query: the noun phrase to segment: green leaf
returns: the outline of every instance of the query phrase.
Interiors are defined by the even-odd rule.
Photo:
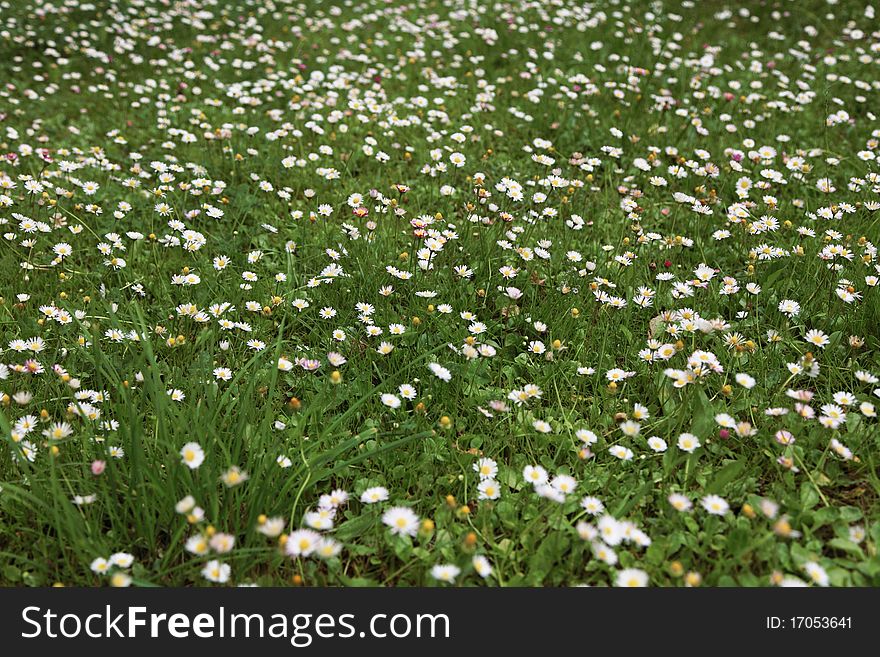
[[[705,490],[706,494],[720,494],[730,482],[734,480],[744,469],[744,462],[737,460],[726,463],[718,472],[715,477]]]
[[[864,554],[861,548],[853,542],[847,539],[838,537],[833,539],[828,542],[829,546],[848,553],[860,558],[864,558]]]
[[[714,414],[711,404],[704,390],[699,388],[693,399],[692,414],[693,420],[691,426],[690,431],[699,437],[702,441],[711,434],[715,425]]]
[[[848,523],[858,521],[863,517],[863,513],[859,508],[850,506],[839,507],[839,511],[841,520]]]
[[[726,544],[726,549],[734,558],[738,558],[748,549],[751,535],[748,530],[739,527],[734,529],[727,535]]]
[[[339,525],[335,533],[336,538],[345,541],[349,541],[362,535],[372,528],[374,524],[374,518],[369,514],[361,514]]]
[[[11,564],[7,564],[3,569],[3,579],[8,583],[18,582],[21,578],[21,572],[19,568]]]
[[[817,505],[820,499],[818,492],[813,484],[805,481],[801,486],[800,491],[800,502],[803,510],[808,510]]]

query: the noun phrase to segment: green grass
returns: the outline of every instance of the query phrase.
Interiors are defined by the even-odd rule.
[[[457,565],[456,585],[614,585],[640,569],[653,586],[880,585],[880,441],[873,409],[880,375],[876,241],[880,186],[876,24],[857,3],[777,2],[726,10],[722,3],[632,2],[582,9],[578,3],[347,3],[239,2],[231,3],[39,3],[47,15],[33,20],[33,3],[9,2],[0,19],[0,155],[0,214],[0,378],[0,583],[14,586],[123,584],[177,586],[209,585],[201,570],[213,559],[231,567],[227,585],[434,585],[437,564]],[[335,489],[350,494],[323,534],[342,549],[329,559],[286,555],[284,540]],[[523,478],[529,464],[576,480],[576,490],[554,501]],[[678,388],[664,370],[686,370],[693,352],[712,352],[719,367]],[[393,535],[381,516],[393,506],[407,506],[419,516],[415,535]],[[495,461],[497,499],[481,499],[476,463],[481,456]],[[233,549],[194,554],[186,545],[220,534],[235,537]],[[93,573],[92,561],[123,551],[134,563]],[[204,449],[204,463],[192,470],[182,463],[181,448],[192,441]],[[640,353],[654,341],[675,351],[668,361],[647,362]],[[787,393],[812,392],[813,419]],[[388,501],[365,505],[363,491],[387,487]],[[713,494],[730,507],[714,516],[700,502]],[[520,183],[522,201],[497,187],[505,177]],[[520,405],[507,397],[532,385],[541,391]],[[266,517],[285,521],[282,536],[266,536]],[[220,480],[234,466],[248,477],[232,487]],[[606,509],[594,518],[580,503],[588,495]],[[692,285],[703,263],[714,271],[704,287]],[[683,432],[701,443],[692,453],[677,446]],[[676,511],[669,495],[686,495],[694,508]],[[819,421],[837,403],[846,422]],[[487,557],[493,574],[481,578],[475,556]],[[29,358],[40,362],[43,373],[18,372]],[[810,329],[828,336],[824,347],[806,341]],[[783,299],[801,305],[796,316],[779,311]],[[201,513],[175,510],[190,495]],[[448,382],[431,373],[432,362],[449,369]],[[624,299],[625,307],[602,302],[594,292]],[[643,286],[653,291],[650,307],[638,305]],[[666,440],[665,452],[648,447],[652,435]],[[740,426],[722,429],[717,415],[726,414]],[[383,404],[382,394],[397,394],[399,409]],[[743,177],[753,184],[745,198],[736,195]],[[321,362],[314,372],[298,366],[301,358]],[[70,423],[70,435],[51,435],[60,422]],[[818,257],[828,246],[851,256]],[[63,242],[72,250],[60,259],[52,249]],[[610,383],[613,368],[633,375]],[[197,285],[174,282],[195,273]],[[695,320],[722,320],[713,330]],[[765,245],[782,254],[766,260]]]

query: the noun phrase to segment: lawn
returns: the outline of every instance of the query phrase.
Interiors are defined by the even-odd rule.
[[[8,0],[0,16],[0,471],[0,583],[9,586],[880,586],[880,432],[880,321],[878,240],[880,166],[880,21],[863,1],[655,2],[385,2]]]

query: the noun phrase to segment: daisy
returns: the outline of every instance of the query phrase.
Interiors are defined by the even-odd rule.
[[[830,341],[827,335],[821,331],[814,329],[807,332],[804,338],[806,342],[823,349]]]
[[[678,511],[683,512],[689,511],[692,507],[692,501],[684,495],[677,493],[673,493],[668,496],[669,504]]]
[[[396,409],[400,408],[402,402],[397,396],[389,393],[383,393],[380,398],[382,403],[386,406],[392,409]]]
[[[498,471],[497,463],[493,460],[485,457],[480,459],[473,464],[473,470],[479,474],[480,479],[494,479]]]
[[[682,433],[678,438],[677,445],[681,450],[692,454],[701,444],[696,436],[690,433]]]
[[[480,481],[477,489],[479,493],[478,499],[482,500],[497,500],[500,496],[500,487],[497,481],[493,479],[484,479]]]
[[[205,456],[203,449],[198,443],[191,442],[186,444],[181,448],[180,453],[182,459],[182,463],[192,470],[196,469],[204,462]]]
[[[581,500],[581,507],[590,515],[595,516],[603,513],[605,508],[603,503],[597,497],[587,496]]]
[[[209,581],[222,584],[228,582],[231,574],[231,567],[227,564],[222,563],[218,560],[211,560],[205,564],[201,572],[202,576]]]
[[[701,499],[701,504],[706,511],[713,515],[717,515],[722,516],[726,514],[729,509],[728,503],[722,497],[715,495],[707,495]]]
[[[546,484],[548,480],[548,475],[546,470],[539,465],[529,465],[524,468],[523,475],[524,479],[535,486]]]
[[[382,522],[390,528],[392,534],[414,536],[417,534],[419,525],[419,518],[409,507],[392,507],[385,512],[382,517]]]
[[[667,445],[666,441],[661,438],[657,436],[651,436],[647,441],[649,447],[654,451],[659,453],[667,451]]]
[[[831,583],[828,575],[824,568],[814,561],[804,563],[803,568],[812,582],[822,587],[827,587]]]
[[[365,504],[373,504],[389,500],[389,493],[387,489],[383,487],[373,487],[365,490],[360,497],[360,501]]]
[[[322,539],[321,535],[317,532],[311,529],[301,529],[293,531],[289,534],[285,543],[285,550],[286,554],[292,557],[309,557],[318,547]]]
[[[577,482],[572,476],[561,474],[553,478],[550,482],[550,486],[561,493],[567,495],[573,492],[577,486]]]
[[[615,579],[615,586],[620,587],[644,587],[648,586],[649,578],[647,573],[643,570],[632,568],[628,568],[618,572]]]
[[[439,564],[432,567],[431,574],[434,579],[439,581],[451,584],[455,582],[455,578],[460,574],[461,570],[457,566],[449,564],[439,565]]]
[[[488,559],[482,555],[475,555],[472,559],[472,565],[479,576],[485,579],[491,576],[493,571],[492,566]]]

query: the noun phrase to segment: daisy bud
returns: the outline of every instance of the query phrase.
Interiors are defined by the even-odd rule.
[[[430,519],[426,519],[422,521],[419,530],[419,534],[422,539],[427,539],[431,537],[434,531],[435,527],[434,522]]]

